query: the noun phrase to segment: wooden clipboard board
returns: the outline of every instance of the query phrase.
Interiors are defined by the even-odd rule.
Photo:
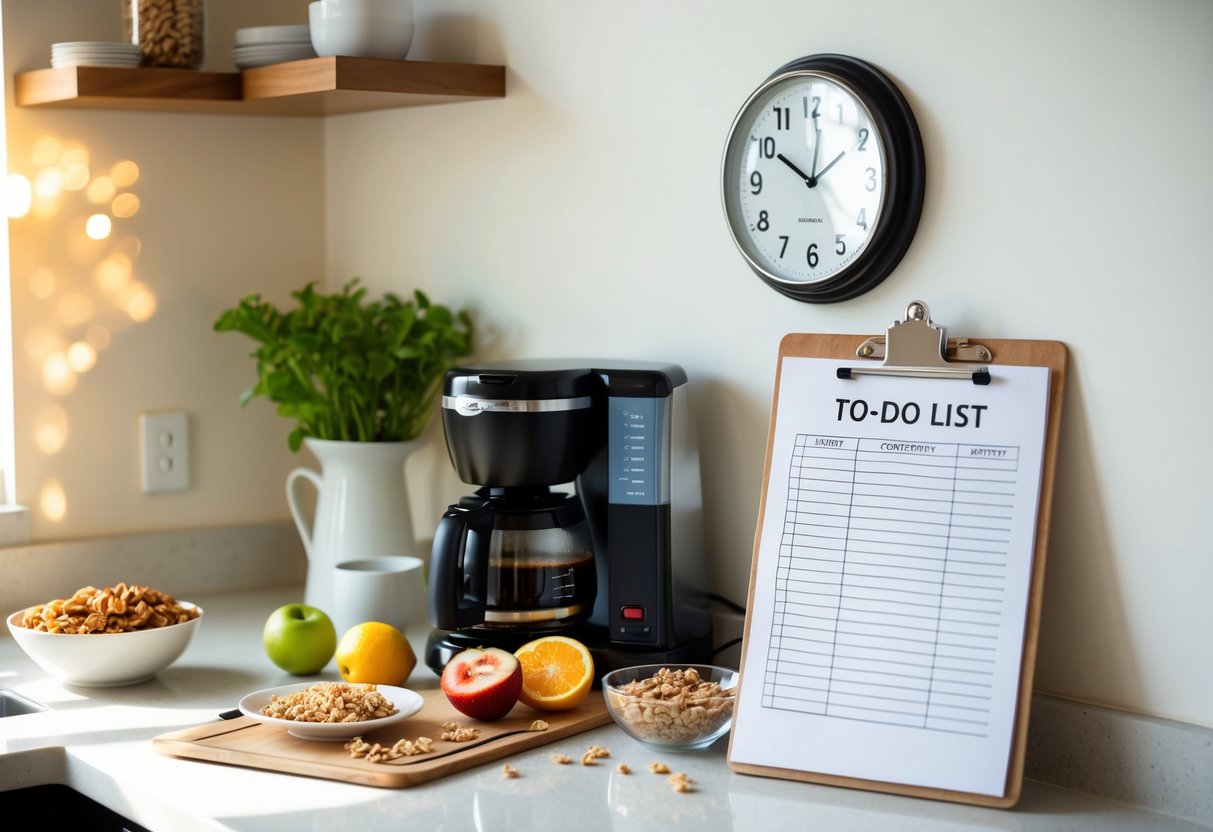
[[[906,319],[891,326],[884,337],[835,334],[789,334],[781,341],[771,414],[741,656],[742,690],[739,694],[737,715],[729,740],[728,763],[731,769],[741,773],[1000,808],[1012,808],[1020,798],[1034,674],[1061,412],[1066,376],[1067,347],[1059,341],[990,339],[947,339],[942,328],[932,323],[926,304],[915,300],[907,306]],[[759,557],[772,468],[772,453],[779,416],[780,386],[785,357],[836,359],[838,379],[850,378],[852,373],[885,373],[902,376],[953,376],[961,379],[948,384],[989,384],[988,368],[1023,366],[1048,368],[1046,422],[1043,428],[1043,453],[1022,647],[1004,789],[1000,795],[839,775],[831,771],[757,765],[734,759],[735,744],[748,728],[742,708],[747,691],[744,685],[753,642],[767,634],[755,632],[753,618]],[[796,741],[787,736],[762,736],[762,742],[785,743]],[[871,754],[882,754],[881,748],[871,748]]]

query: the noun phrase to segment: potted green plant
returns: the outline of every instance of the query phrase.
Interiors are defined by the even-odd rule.
[[[213,326],[217,332],[240,332],[260,344],[252,354],[256,360],[257,382],[241,396],[242,405],[260,396],[276,404],[278,415],[297,422],[287,439],[292,451],[298,451],[306,437],[335,441],[388,442],[411,440],[420,435],[430,416],[443,374],[454,360],[471,353],[474,327],[466,311],[453,312],[444,306],[432,303],[419,289],[408,302],[389,292],[379,300],[367,301],[367,289],[355,278],[333,294],[318,291],[314,282],[291,294],[299,307],[285,312],[256,294],[245,297],[236,306],[224,311]]]
[[[308,468],[295,468],[286,478],[288,503],[310,561],[304,602],[328,611],[337,600],[329,597],[329,573],[340,561],[382,556],[417,554],[404,479],[404,461],[420,444],[419,437],[431,416],[446,368],[473,349],[473,325],[468,313],[433,303],[419,290],[407,301],[391,293],[373,301],[355,278],[333,293],[320,292],[313,281],[291,295],[298,307],[285,311],[253,294],[221,313],[214,325],[215,332],[240,332],[255,341],[256,383],[241,395],[241,404],[263,397],[276,405],[278,415],[295,422],[287,441],[292,452],[306,445],[320,461],[323,474]],[[311,482],[319,492],[312,523],[304,522],[297,488],[303,480]]]

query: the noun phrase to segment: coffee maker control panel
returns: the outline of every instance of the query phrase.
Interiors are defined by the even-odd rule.
[[[668,398],[611,397],[608,402],[609,442],[609,502],[618,505],[660,505],[668,503],[670,498],[667,468],[663,455],[668,454]]]

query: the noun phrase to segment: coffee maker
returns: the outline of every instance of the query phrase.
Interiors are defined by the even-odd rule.
[[[426,664],[439,674],[454,654],[469,647],[496,646],[512,651],[536,637],[556,634],[574,637],[589,647],[599,673],[634,664],[708,662],[713,651],[704,559],[698,452],[684,369],[676,365],[646,362],[529,361],[458,366],[445,373],[441,406],[442,424],[451,462],[462,481],[479,487],[446,510],[436,528],[428,584],[431,631],[425,653]]]

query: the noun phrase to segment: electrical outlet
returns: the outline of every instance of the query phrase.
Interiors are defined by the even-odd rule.
[[[140,412],[138,419],[140,454],[141,490],[145,493],[186,490],[189,486],[189,450],[188,417],[185,411]]]

